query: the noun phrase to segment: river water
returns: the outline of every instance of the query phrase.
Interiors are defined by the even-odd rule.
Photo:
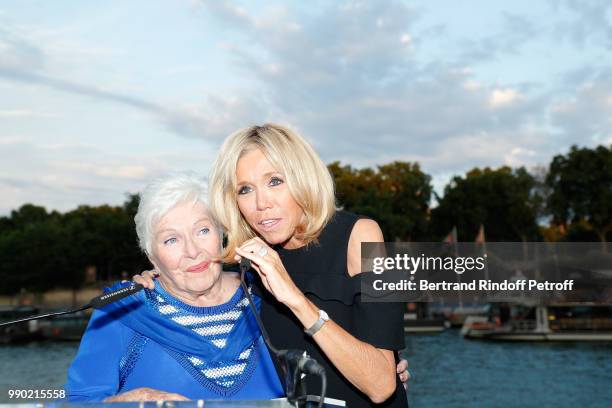
[[[411,335],[406,338],[407,347],[404,354],[408,358],[413,376],[408,391],[410,406],[414,408],[431,407],[509,407],[513,406],[530,407],[612,407],[612,343],[580,343],[562,344],[532,343],[501,343],[464,340],[456,330],[448,330],[438,335]],[[0,345],[0,403],[9,402],[8,389],[22,388],[37,389],[61,387],[65,380],[66,371],[77,350],[78,343],[37,342],[24,345]]]

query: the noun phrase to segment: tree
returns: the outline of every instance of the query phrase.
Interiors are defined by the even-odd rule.
[[[460,241],[473,241],[478,232],[480,225],[484,225],[487,240],[496,241],[526,241],[539,239],[537,220],[539,199],[535,193],[536,181],[523,167],[514,170],[508,167],[502,167],[495,170],[488,168],[483,169],[475,168],[467,173],[465,177],[456,176],[445,188],[443,197],[438,197],[439,205],[432,210],[432,234],[437,239],[441,239],[456,225]]]
[[[407,240],[424,239],[427,229],[428,205],[432,194],[431,177],[421,171],[418,164],[398,161],[378,167],[376,172],[370,168],[354,169],[349,165],[341,166],[339,162],[334,162],[328,166],[336,185],[336,194],[340,205],[347,210],[353,212],[371,217],[379,223],[386,239]]]
[[[573,146],[568,154],[555,156],[550,164],[546,182],[552,191],[547,201],[547,207],[553,217],[553,223],[560,225],[567,229],[572,224],[584,222],[591,226],[602,244],[606,242],[606,235],[612,228],[612,147],[599,146],[593,149]]]
[[[19,228],[23,228],[29,225],[39,223],[44,221],[48,219],[49,215],[44,207],[37,206],[32,204],[24,204],[17,210],[13,210],[10,217],[11,223],[14,227]]]
[[[6,294],[16,293],[22,288],[39,291],[60,287],[77,289],[82,286],[84,279],[84,271],[87,266],[95,266],[99,273],[100,278],[111,280],[119,279],[123,271],[133,273],[142,271],[148,263],[138,246],[133,219],[138,206],[138,195],[130,195],[122,207],[101,206],[97,207],[83,206],[64,214],[54,212],[48,213],[44,208],[28,204],[11,213],[11,217],[1,217],[0,222],[0,279],[3,283],[0,287],[0,292]]]
[[[66,236],[60,223],[59,214],[54,212],[49,214],[41,207],[27,205],[22,207],[17,211],[13,211],[10,219],[12,227],[0,234],[0,278],[3,282],[2,293],[14,293],[23,288],[34,290],[44,290],[56,286],[61,286],[62,282],[61,272],[68,268],[67,248],[70,244],[70,239]]]

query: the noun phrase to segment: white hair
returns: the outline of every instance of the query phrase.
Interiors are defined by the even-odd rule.
[[[153,236],[153,229],[157,222],[171,209],[179,203],[188,202],[194,203],[199,202],[203,204],[222,241],[223,231],[220,225],[212,216],[209,210],[208,199],[208,184],[206,180],[192,172],[182,172],[169,174],[152,180],[140,194],[140,200],[137,212],[134,218],[140,248],[148,255],[152,254],[151,244]]]

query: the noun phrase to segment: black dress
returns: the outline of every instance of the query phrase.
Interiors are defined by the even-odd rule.
[[[382,349],[399,350],[404,349],[403,316],[402,303],[375,303],[361,302],[360,276],[350,277],[347,270],[347,255],[349,238],[354,225],[360,217],[340,210],[325,228],[316,243],[293,250],[287,250],[280,247],[276,248],[285,267],[295,283],[309,300],[328,313],[332,320],[358,339]],[[327,374],[327,396],[346,401],[348,407],[361,407],[374,406],[367,396],[350,384],[319,349],[314,340],[304,333],[302,325],[286,306],[282,305],[262,286],[258,278],[255,290],[262,297],[261,316],[273,343],[279,349],[304,349],[314,358],[324,366]],[[407,407],[406,392],[396,375],[396,392],[380,406],[389,407]],[[318,395],[320,391],[320,379],[314,376],[306,376],[307,393]],[[353,357],[359,359],[359,355]]]

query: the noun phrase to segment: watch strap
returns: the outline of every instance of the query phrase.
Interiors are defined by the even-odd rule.
[[[304,332],[310,336],[314,336],[329,319],[329,318],[326,312],[322,310],[319,310],[319,318],[310,328],[304,329]]]

